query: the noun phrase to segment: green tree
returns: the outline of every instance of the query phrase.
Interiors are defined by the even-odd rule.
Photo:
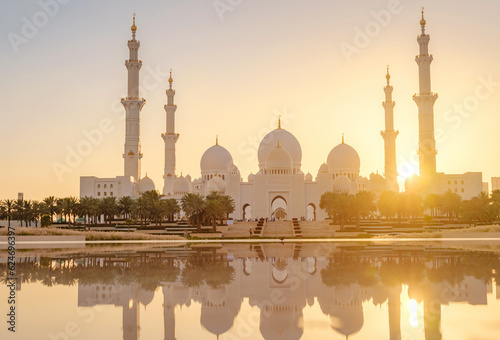
[[[129,218],[131,215],[133,205],[134,201],[130,196],[123,196],[118,200],[119,211],[123,216],[125,218]]]
[[[371,192],[365,191],[360,191],[355,194],[352,198],[352,205],[353,213],[356,218],[356,229],[359,230],[360,228],[360,217],[369,217],[370,213],[376,210],[376,207],[374,203],[374,196]]]
[[[432,217],[436,217],[438,208],[439,206],[440,199],[440,195],[436,194],[428,194],[425,198],[423,203],[424,207],[424,208],[429,209]]]
[[[398,209],[398,203],[399,193],[392,191],[385,191],[380,194],[377,204],[378,209],[381,215],[385,216],[387,220],[388,219],[393,217],[397,213]]]
[[[450,221],[453,221],[453,218],[458,216],[460,210],[462,198],[458,194],[453,192],[450,189],[440,196],[440,200],[439,209],[443,211],[449,218]]]
[[[52,225],[52,219],[50,215],[48,214],[46,214],[42,216],[40,222],[42,228],[48,227]]]
[[[114,217],[118,212],[119,210],[117,202],[116,197],[112,196],[113,197],[105,197],[101,199],[99,207],[100,208],[100,212],[104,215],[105,221],[106,223],[110,224]]]
[[[15,203],[15,201],[10,199],[7,199],[0,202],[0,206],[2,206],[3,215],[4,215],[8,222],[8,226],[10,227],[10,223],[13,218],[15,213],[14,209]]]
[[[53,220],[54,215],[58,213],[57,199],[53,196],[49,196],[49,197],[44,198],[43,202],[44,202],[48,209],[49,210],[48,213],[52,219]]]
[[[221,200],[219,199],[206,199],[203,206],[203,216],[211,221],[212,229],[213,232],[216,232],[216,230],[217,222],[216,224],[217,219],[221,219],[225,217],[225,208]]]
[[[174,221],[174,217],[176,213],[177,214],[181,211],[181,207],[179,205],[177,200],[172,198],[173,199],[166,199],[164,202],[166,215],[169,221]]]
[[[324,193],[320,199],[320,208],[326,211],[328,215],[332,218],[336,219],[339,223],[340,227],[340,231],[344,231],[344,224],[354,216],[355,212],[354,201],[355,199],[353,195],[349,195],[344,193],[340,194],[328,192]]]
[[[205,206],[204,205],[204,198],[202,195],[195,193],[188,193],[181,199],[181,203],[182,209],[185,212],[192,224],[196,224],[197,230],[198,232],[201,231],[201,222],[204,211]]]
[[[147,199],[141,196],[135,200],[132,209],[132,214],[135,218],[139,218],[141,222],[141,227],[143,224],[143,220],[145,224],[146,217],[148,216],[148,204]]]

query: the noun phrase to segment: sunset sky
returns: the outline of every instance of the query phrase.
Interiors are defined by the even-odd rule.
[[[483,172],[483,182],[500,175],[500,161],[497,150],[500,143],[500,46],[498,42],[500,2],[492,0],[465,1],[357,0],[278,1],[248,0],[148,0],[142,1],[52,0],[32,1],[1,1],[1,72],[0,93],[4,103],[0,114],[1,144],[0,198],[16,198],[19,191],[29,199],[41,199],[47,196],[78,196],[80,176],[114,177],[123,174],[124,110],[118,100],[126,95],[127,73],[124,62],[128,57],[127,41],[131,36],[132,14],[137,13],[137,39],[141,41],[140,58],[143,62],[141,73],[142,95],[147,101],[141,115],[142,175],[148,174],[161,191],[164,157],[165,110],[168,70],[172,67],[176,94],[176,130],[181,135],[176,145],[178,174],[200,177],[200,159],[204,151],[215,143],[218,134],[220,144],[229,150],[244,179],[257,171],[257,147],[264,134],[275,128],[278,114],[284,116],[282,126],[295,135],[303,147],[302,172],[315,174],[344,132],[346,142],[356,149],[361,159],[361,175],[384,171],[383,140],[379,132],[384,129],[383,91],[387,63],[390,67],[395,103],[395,128],[400,131],[396,143],[401,186],[405,177],[418,172],[417,143],[417,107],[411,97],[418,89],[417,65],[414,59],[418,51],[416,37],[420,32],[420,7],[425,6],[426,31],[431,37],[429,48],[434,57],[431,68],[432,90],[440,95],[434,107],[437,148],[437,170],[445,173]],[[68,154],[87,138],[85,132],[97,129],[105,121],[112,125],[84,156],[67,162]],[[66,165],[68,171],[56,175],[54,164]],[[348,45],[357,51],[349,56],[344,52]]]

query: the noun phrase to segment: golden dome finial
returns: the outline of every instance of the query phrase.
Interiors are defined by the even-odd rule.
[[[220,145],[218,143],[218,135],[216,135],[216,145]]]
[[[279,138],[277,144],[276,148],[281,148],[279,141]]]
[[[422,26],[426,25],[426,22],[424,18],[424,7],[422,7],[422,12],[421,10],[422,16],[422,20],[421,18],[420,25]]]
[[[137,30],[137,28],[135,24],[135,19],[136,13],[134,13],[133,18],[133,25],[131,27],[132,32],[136,32]]]
[[[390,79],[389,69],[389,65],[387,65],[387,70],[386,79]]]
[[[173,82],[172,73],[172,69],[170,69],[170,77],[168,81],[170,82],[168,83],[172,83]]]
[[[344,144],[344,133],[342,133],[342,144]]]
[[[281,129],[281,115],[279,115],[278,125],[278,129]]]

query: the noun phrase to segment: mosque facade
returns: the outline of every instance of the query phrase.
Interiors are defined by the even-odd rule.
[[[385,100],[382,104],[385,111],[385,128],[381,133],[384,140],[385,166],[384,176],[374,172],[368,177],[360,176],[360,158],[356,150],[342,139],[341,143],[331,149],[324,163],[320,165],[315,177],[310,173],[305,174],[301,169],[302,151],[300,143],[292,133],[282,128],[280,124],[263,138],[258,149],[258,172],[249,175],[245,182],[229,151],[216,140],[214,145],[205,150],[200,162],[201,176],[195,179],[177,174],[175,147],[180,135],[175,130],[175,117],[177,106],[174,102],[175,92],[171,73],[167,90],[166,119],[166,130],[161,136],[165,144],[164,183],[161,192],[165,197],[179,200],[188,193],[198,193],[204,195],[214,191],[231,196],[235,203],[235,210],[231,217],[238,220],[267,218],[323,220],[328,215],[318,207],[322,194],[329,191],[352,194],[365,190],[377,195],[388,190],[399,192],[396,156],[396,138],[399,133],[394,127],[394,105],[389,69],[387,69],[385,92]],[[472,172],[456,175],[450,175],[436,172],[436,149],[434,133],[434,117],[433,106],[438,96],[430,90],[430,67],[433,57],[428,52],[429,35],[425,33],[425,21],[422,12],[421,33],[417,39],[419,46],[419,55],[415,58],[419,68],[419,92],[412,97],[418,106],[419,152],[420,177],[411,178],[406,184],[406,189],[427,193],[443,193],[449,189],[466,199],[476,196],[483,190],[482,173]],[[126,113],[124,156],[124,175],[110,178],[101,178],[86,176],[80,178],[80,197],[121,197],[126,196],[137,197],[146,191],[159,189],[149,176],[141,177],[141,171],[140,112],[146,101],[139,97],[139,74],[142,63],[139,59],[140,42],[136,38],[135,16],[132,28],[132,39],[128,41],[129,58],[125,63],[128,73],[128,96],[121,101]]]

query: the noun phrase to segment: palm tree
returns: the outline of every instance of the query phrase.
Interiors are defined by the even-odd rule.
[[[216,200],[220,201],[224,209],[225,218],[227,219],[229,218],[229,214],[233,213],[235,208],[235,204],[234,201],[231,196],[227,195],[222,195],[216,191],[212,191],[206,196],[206,200]],[[222,225],[222,221],[221,219],[221,223]]]
[[[458,212],[459,212],[462,199],[461,198],[457,193],[453,193],[450,189],[440,196],[440,202],[439,206],[441,210],[447,214],[450,220],[451,221],[452,221],[454,216],[458,216]]]
[[[419,216],[423,213],[423,206],[422,199],[419,194],[410,192],[406,192],[401,195],[404,197],[402,201],[403,203],[404,214],[409,217],[417,218]]]
[[[51,217],[52,221],[53,220],[53,216],[58,212],[57,203],[57,199],[53,196],[48,196],[50,197],[46,197],[43,201],[47,207],[48,209],[48,213]]]
[[[67,197],[60,200],[60,204],[61,214],[65,216],[66,217],[66,221],[71,228],[71,218],[73,215],[73,225],[74,223],[74,217],[76,213],[77,209],[78,202],[78,198],[74,197]]]
[[[195,193],[187,193],[181,200],[181,205],[183,210],[193,224],[193,220],[196,223],[197,231],[201,231],[201,218],[204,211],[204,199],[202,195]]]
[[[212,231],[216,233],[216,229],[217,223],[216,224],[217,219],[222,219],[226,215],[225,212],[225,208],[221,200],[219,199],[206,199],[204,205],[204,209],[203,217],[207,218],[207,219],[211,220],[212,226]]]
[[[384,216],[388,219],[392,217],[397,213],[397,209],[399,193],[392,191],[386,191],[382,192],[378,200],[377,205],[380,214]]]
[[[425,198],[423,203],[425,208],[430,210],[431,217],[436,217],[436,213],[439,206],[440,199],[440,195],[436,194],[430,194],[425,197]]]
[[[84,224],[85,230],[87,230],[88,222],[88,221],[90,217],[93,213],[95,209],[94,205],[94,201],[93,198],[85,196],[80,199],[79,211],[79,215],[83,216],[84,218]]]
[[[151,220],[154,220],[157,226],[159,225],[161,228],[161,222],[166,213],[165,205],[163,200],[158,200],[151,202],[148,204],[149,208],[149,212]]]
[[[181,211],[181,207],[179,205],[177,200],[172,198],[173,199],[167,199],[164,201],[165,211],[168,220],[170,221],[174,221],[174,215],[177,214]]]
[[[493,190],[490,197],[491,201],[491,206],[492,204],[495,220],[498,220],[500,213],[500,190]]]
[[[99,207],[101,212],[104,216],[105,220],[105,222],[110,223],[111,223],[111,221],[118,212],[118,205],[116,199],[116,197],[112,196],[114,197],[105,197],[101,199]]]
[[[129,218],[132,211],[132,208],[134,200],[129,196],[124,196],[122,197],[121,197],[118,203],[120,213],[123,214],[124,218]]]
[[[2,206],[2,210],[3,214],[7,220],[8,222],[8,227],[10,227],[10,223],[12,219],[14,216],[14,200],[8,199],[1,201],[0,204]]]
[[[41,216],[45,213],[47,209],[44,203],[41,203],[37,201],[33,201],[31,205],[31,212],[30,216],[34,222],[35,223],[35,227],[38,227],[38,222],[41,218]]]
[[[148,203],[145,198],[141,196],[135,200],[132,209],[132,215],[136,217],[139,217],[141,222],[141,227],[143,224],[143,220],[145,221],[146,217],[148,214]]]

